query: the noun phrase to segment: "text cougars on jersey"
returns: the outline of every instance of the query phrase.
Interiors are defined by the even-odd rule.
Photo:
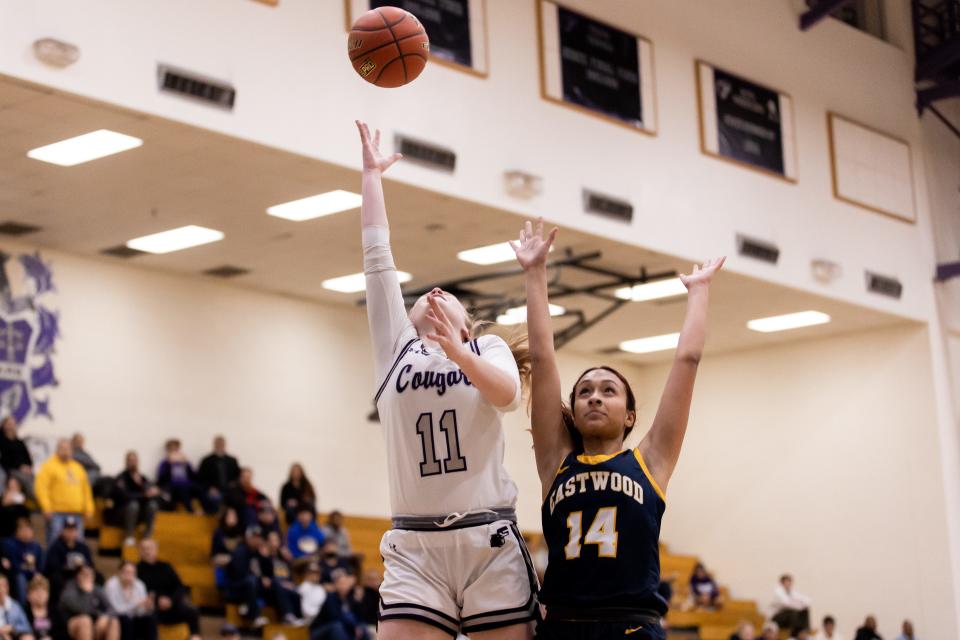
[[[603,471],[580,472],[559,485],[550,497],[550,510],[551,516],[555,508],[562,500],[579,493],[584,493],[588,491],[607,491],[620,492],[643,505],[643,489],[641,485],[630,478],[617,472]]]
[[[443,396],[450,387],[461,384],[472,386],[472,384],[464,373],[459,369],[447,372],[421,371],[412,372],[413,364],[407,364],[401,368],[396,380],[396,389],[398,393],[402,393],[409,388],[414,390],[423,389],[435,389],[439,396]]]

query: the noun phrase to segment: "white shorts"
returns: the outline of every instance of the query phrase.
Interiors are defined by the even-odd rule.
[[[537,579],[519,531],[511,521],[503,520],[492,523],[450,530],[422,531],[393,529],[386,532],[381,540],[381,552],[385,565],[385,575],[380,590],[380,620],[399,619],[417,620],[445,630],[455,637],[460,632],[480,631],[533,621],[539,605],[536,596],[538,588]]]

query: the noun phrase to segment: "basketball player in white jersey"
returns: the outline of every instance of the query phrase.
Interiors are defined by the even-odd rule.
[[[382,156],[379,150],[379,131],[372,137],[366,124],[357,121],[363,148],[362,208],[361,213],[367,308],[376,367],[376,403],[386,439],[393,525],[380,543],[386,571],[381,593],[379,639],[443,639],[465,633],[476,639],[503,640],[528,639],[537,608],[535,576],[515,522],[517,489],[503,466],[504,440],[500,417],[520,405],[521,385],[517,363],[509,346],[497,335],[472,336],[472,318],[454,295],[434,288],[406,311],[391,252],[381,176],[401,155]]]

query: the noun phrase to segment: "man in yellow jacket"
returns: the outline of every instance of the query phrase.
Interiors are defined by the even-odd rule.
[[[56,453],[44,462],[36,476],[35,491],[37,499],[47,521],[47,539],[48,545],[56,540],[63,527],[64,520],[70,516],[75,516],[78,522],[80,538],[83,539],[83,526],[84,518],[93,517],[94,505],[91,488],[84,468],[72,458],[72,446],[69,439],[58,439]]]

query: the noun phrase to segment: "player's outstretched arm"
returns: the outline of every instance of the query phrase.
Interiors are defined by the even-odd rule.
[[[372,137],[366,123],[356,121],[362,144],[362,199],[361,214],[362,236],[368,317],[376,367],[376,384],[387,374],[403,337],[416,336],[407,315],[389,241],[389,230],[381,178],[382,173],[400,158],[400,153],[385,157],[379,151],[379,130]]]
[[[559,466],[573,447],[564,425],[561,409],[561,383],[556,361],[553,330],[548,307],[548,286],[546,266],[547,254],[556,237],[557,229],[553,229],[544,238],[542,218],[535,226],[528,221],[521,230],[519,243],[510,243],[525,274],[528,336],[532,367],[531,396],[531,417],[536,463],[544,494],[549,490]]]
[[[363,163],[361,221],[362,227],[378,226],[385,228],[389,226],[382,186],[381,175],[403,156],[399,152],[387,157],[382,156],[379,148],[380,134],[379,129],[371,136],[368,125],[360,120],[356,121],[361,138]]]
[[[687,310],[673,364],[667,380],[653,424],[639,445],[640,451],[658,485],[665,491],[678,459],[687,426],[695,379],[705,342],[710,282],[725,261],[725,257],[706,261],[702,266],[693,265],[692,274],[679,276],[688,291]]]

